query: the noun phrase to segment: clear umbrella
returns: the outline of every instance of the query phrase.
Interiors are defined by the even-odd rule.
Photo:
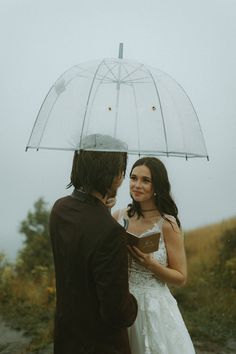
[[[130,154],[177,156],[189,158],[194,157],[207,157],[207,152],[205,142],[196,112],[188,96],[182,87],[172,78],[168,74],[140,63],[123,59],[123,47],[121,43],[119,50],[119,59],[104,59],[100,61],[92,61],[74,66],[61,75],[49,91],[39,111],[26,149],[30,148],[41,149],[72,150],[85,149],[115,151],[120,149],[108,144],[105,147],[96,143],[100,135],[106,135],[118,139],[127,143],[127,149]],[[94,143],[86,146],[84,136],[93,135]]]

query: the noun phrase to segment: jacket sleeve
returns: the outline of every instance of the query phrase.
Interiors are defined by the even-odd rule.
[[[128,260],[126,242],[123,229],[121,227],[117,227],[105,237],[99,247],[94,258],[93,267],[93,272],[96,289],[99,301],[101,318],[106,325],[115,328],[122,328],[131,326],[135,320],[137,315],[137,302],[134,296],[129,293],[128,282]]]

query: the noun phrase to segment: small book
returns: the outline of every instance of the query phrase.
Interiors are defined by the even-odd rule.
[[[161,232],[152,231],[148,231],[140,235],[136,235],[127,231],[126,230],[127,238],[127,242],[129,246],[136,246],[141,251],[144,253],[151,253],[157,251],[159,247],[160,233]]]

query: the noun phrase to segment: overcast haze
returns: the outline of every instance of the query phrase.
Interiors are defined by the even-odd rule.
[[[65,188],[69,180],[72,157],[72,152],[48,151],[25,151],[32,127],[42,102],[50,87],[62,73],[73,65],[95,59],[118,56],[118,47],[120,42],[124,42],[124,57],[138,61],[160,69],[171,75],[184,87],[191,99],[197,112],[206,141],[210,160],[202,159],[185,160],[180,158],[163,158],[169,172],[173,193],[179,208],[184,229],[189,229],[219,221],[235,215],[236,193],[235,183],[236,175],[236,67],[236,2],[232,0],[201,0],[197,1],[189,0],[149,0],[91,1],[55,0],[27,1],[0,0],[0,29],[1,57],[0,76],[1,80],[0,91],[1,102],[0,107],[1,126],[0,133],[1,192],[0,227],[0,249],[13,259],[24,238],[18,232],[19,225],[38,198],[43,196],[50,208],[55,199],[69,193]],[[128,182],[125,181],[119,192],[117,208],[124,205],[129,201],[128,192]],[[129,162],[129,169],[133,160],[133,156]]]

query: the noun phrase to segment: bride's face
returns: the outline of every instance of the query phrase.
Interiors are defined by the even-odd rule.
[[[138,202],[142,202],[150,200],[154,200],[154,192],[151,174],[150,170],[147,166],[143,165],[139,166],[136,166],[132,171],[130,178],[130,193],[133,199]]]

